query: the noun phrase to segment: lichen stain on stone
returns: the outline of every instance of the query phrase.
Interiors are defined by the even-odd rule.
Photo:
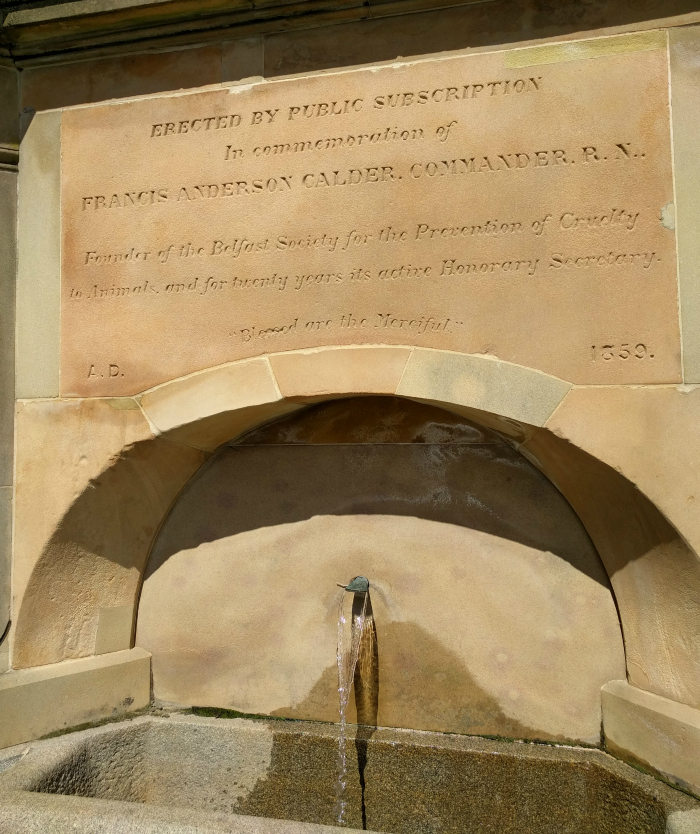
[[[665,229],[673,231],[675,230],[675,205],[672,201],[661,208],[660,216],[660,220]]]

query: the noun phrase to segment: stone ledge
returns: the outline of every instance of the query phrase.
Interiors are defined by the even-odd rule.
[[[700,796],[700,710],[636,688],[621,680],[608,682],[601,690],[602,698],[603,726],[606,748],[619,757],[652,770],[670,782]]]
[[[267,0],[261,3],[250,0],[77,0],[71,3],[51,3],[37,7],[9,11],[0,25],[0,42],[16,57],[81,50],[86,47],[124,45],[136,41],[168,39],[170,45],[174,42],[192,43],[195,37],[199,41],[219,39],[233,28],[260,28],[275,31],[312,26],[320,23],[383,17],[452,7],[492,3],[496,0]]]
[[[94,834],[98,831],[108,831],[112,834],[186,834],[277,834],[335,834],[337,827],[300,822],[190,809],[73,796],[45,794],[22,791],[9,791],[0,797],[0,814],[5,825],[10,825],[13,834],[34,834],[38,831],[59,833],[66,832],[73,834]],[[363,834],[356,829],[344,828],[345,834]]]
[[[124,714],[146,707],[150,702],[150,654],[143,649],[136,648],[98,656],[66,661],[52,665],[8,672],[0,676],[0,749],[36,739],[50,733]]]

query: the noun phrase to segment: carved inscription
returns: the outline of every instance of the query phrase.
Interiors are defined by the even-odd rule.
[[[405,344],[487,354],[587,384],[676,381],[679,369],[674,236],[659,218],[673,198],[665,53],[660,49],[506,72],[502,53],[448,59],[69,110],[63,116],[62,394],[69,396],[125,395],[206,367],[267,352],[337,344]]]

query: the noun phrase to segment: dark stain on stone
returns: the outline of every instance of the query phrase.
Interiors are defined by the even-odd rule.
[[[347,826],[403,834],[462,834],[467,831],[483,834],[664,834],[666,813],[659,797],[596,762],[570,756],[567,751],[548,748],[545,756],[531,756],[532,745],[493,744],[495,749],[459,750],[460,739],[452,750],[433,744],[415,745],[374,737],[368,740],[364,813],[359,779],[347,780]],[[238,813],[335,825],[334,811],[337,740],[321,734],[275,730],[270,771],[236,807]],[[349,771],[357,765],[349,748]]]
[[[436,407],[393,397],[369,396],[341,399],[321,403],[257,429],[236,441],[234,445],[320,445],[342,443],[491,443],[502,445],[503,441],[497,434],[457,415]]]

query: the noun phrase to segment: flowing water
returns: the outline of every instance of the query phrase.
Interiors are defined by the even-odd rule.
[[[340,731],[338,743],[338,773],[336,787],[336,817],[338,825],[346,825],[346,809],[347,803],[345,796],[347,781],[347,731],[346,727],[347,709],[356,669],[365,622],[369,592],[364,593],[361,609],[356,613],[358,606],[353,605],[350,617],[349,637],[346,625],[347,592],[342,590],[338,611],[337,654],[339,703],[340,717]],[[351,593],[350,596],[353,601],[355,595]]]

